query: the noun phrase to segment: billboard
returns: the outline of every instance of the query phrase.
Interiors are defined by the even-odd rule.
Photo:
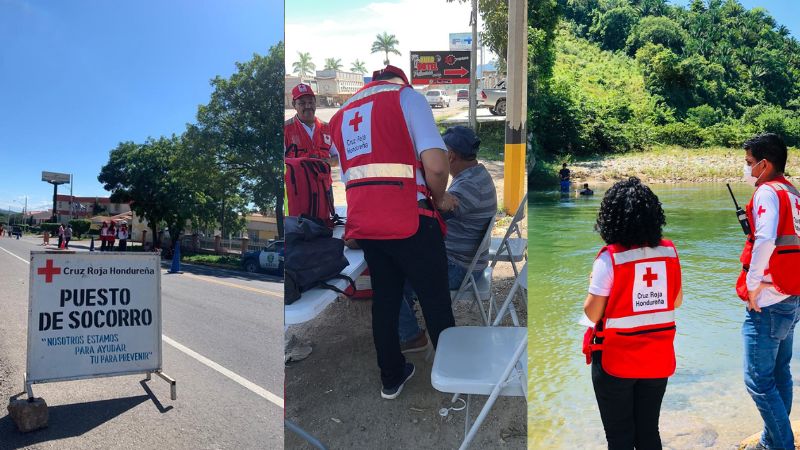
[[[470,51],[411,51],[411,83],[415,85],[442,84],[469,84],[470,80]]]
[[[470,51],[472,42],[472,32],[467,32],[463,33],[449,33],[449,49],[452,51],[465,50]]]
[[[42,171],[42,181],[59,184],[65,184],[70,182],[70,174],[59,173],[44,171]]]
[[[47,382],[152,372],[162,368],[160,257],[153,253],[80,253],[57,251],[31,251],[30,262],[28,334],[26,384]]]

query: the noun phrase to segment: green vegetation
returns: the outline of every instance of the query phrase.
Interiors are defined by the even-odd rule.
[[[91,225],[91,221],[86,219],[73,219],[69,221],[69,225],[71,225],[76,239],[80,239],[83,235],[87,233]]]
[[[532,35],[529,74],[529,120],[533,152],[539,161],[627,152],[662,145],[673,145],[696,148],[721,147],[739,147],[745,138],[761,132],[774,132],[782,135],[790,147],[800,145],[800,43],[763,8],[746,9],[736,0],[695,0],[687,7],[675,6],[664,0],[531,0]]]
[[[238,256],[220,255],[201,255],[197,255],[185,256],[181,258],[185,262],[216,267],[239,270],[242,270],[242,265],[241,260]]]

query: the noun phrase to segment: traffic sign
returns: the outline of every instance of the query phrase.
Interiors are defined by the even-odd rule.
[[[470,51],[411,51],[411,83],[415,85],[444,84],[469,84],[470,80]]]
[[[30,391],[30,384],[140,373],[157,373],[162,367],[160,257],[153,253],[86,253],[47,251],[32,251],[30,259],[29,303],[26,390]]]

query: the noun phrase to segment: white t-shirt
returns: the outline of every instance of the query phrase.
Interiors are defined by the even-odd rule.
[[[296,119],[303,127],[309,136],[313,143],[313,135],[315,127],[315,124],[311,126],[310,127],[298,119],[296,117]]]
[[[755,193],[753,203],[753,216],[755,223],[755,241],[749,270],[746,277],[746,283],[749,291],[756,289],[761,281],[772,283],[772,275],[764,275],[765,269],[769,268],[769,260],[775,248],[775,242],[777,235],[779,212],[779,200],[776,192],[766,185],[760,185]],[[762,290],[756,300],[759,307],[764,307],[781,302],[789,296],[780,293],[775,289],[770,287]]]
[[[424,151],[436,148],[446,152],[446,146],[436,126],[432,111],[425,97],[414,89],[408,88],[400,91],[400,104],[405,120],[407,128],[419,160]],[[418,169],[416,173],[416,180],[418,185],[425,186],[426,184],[422,171]],[[332,157],[338,157],[338,152],[334,144],[332,145],[330,151]],[[422,194],[418,192],[418,199],[425,199]]]
[[[601,296],[609,296],[613,285],[614,277],[613,265],[610,254],[607,250],[604,250],[594,262],[590,279],[590,284],[588,292],[591,294]]]

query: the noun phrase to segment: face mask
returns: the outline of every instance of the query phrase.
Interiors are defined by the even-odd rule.
[[[752,175],[752,170],[754,166],[760,164],[760,161],[753,166],[749,166],[746,162],[744,165],[743,168],[743,177],[746,183],[756,186],[757,180],[761,177],[756,177]]]

